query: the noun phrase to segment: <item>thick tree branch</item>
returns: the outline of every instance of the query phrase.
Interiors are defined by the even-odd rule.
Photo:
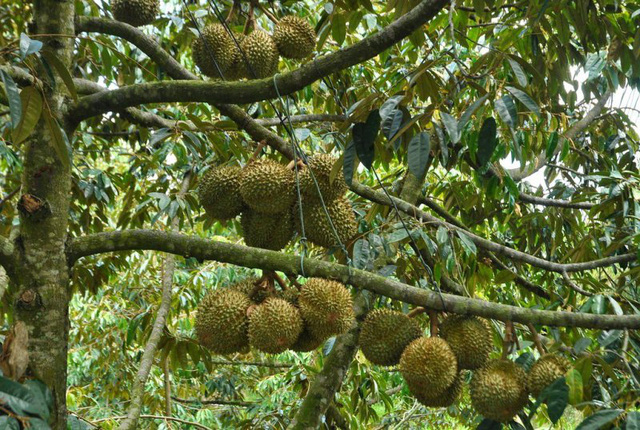
[[[386,277],[338,264],[309,258],[304,258],[304,275],[338,280],[344,283],[414,305],[460,314],[470,314],[498,320],[554,326],[565,326],[602,329],[623,328],[635,329],[640,327],[640,315],[629,315],[623,316],[537,310],[489,302],[482,300],[435,292],[410,286]],[[68,246],[68,255],[71,262],[85,256],[108,252],[131,250],[156,250],[204,260],[213,260],[251,268],[280,271],[289,274],[301,275],[301,258],[297,256],[234,244],[221,242],[174,233],[146,230],[131,230],[95,234],[72,240]],[[602,267],[596,263],[595,267]]]
[[[118,428],[120,430],[130,430],[136,428],[138,420],[141,414],[145,385],[154,362],[154,357],[163,332],[170,307],[172,299],[173,278],[175,269],[175,262],[176,258],[174,254],[169,253],[164,257],[162,275],[161,279],[162,291],[161,302],[158,309],[151,333],[145,347],[138,371],[131,392],[131,400],[126,419],[122,421]],[[189,191],[191,175],[187,174],[183,180],[177,196],[182,197]],[[179,224],[179,218],[175,217],[171,223],[171,231],[177,231]]]
[[[605,107],[612,93],[607,90],[600,98],[596,104],[585,115],[582,119],[574,123],[564,134],[558,143],[556,148],[553,154],[554,156],[562,150],[565,140],[572,140],[585,131],[600,114]],[[506,169],[506,173],[515,181],[519,181],[532,175],[545,166],[548,160],[545,153],[542,153],[529,165],[518,168],[510,169]]]
[[[150,103],[190,102],[225,103],[249,103],[278,97],[273,78],[266,78],[244,82],[205,81],[179,81],[136,84],[111,91],[98,93],[81,98],[70,114],[71,118],[78,121],[106,112],[121,110],[125,108]],[[414,8],[379,32],[349,47],[319,58],[292,72],[278,75],[275,79],[280,94],[289,94],[303,88],[327,75],[373,58],[381,52],[408,36],[435,16],[446,4],[446,0],[424,0]]]
[[[559,273],[566,272],[574,272],[587,270],[635,261],[637,258],[635,253],[630,253],[579,263],[557,263],[546,260],[485,239],[465,229],[453,224],[439,219],[402,200],[391,197],[398,209],[412,216],[432,228],[441,226],[451,230],[464,232],[478,248],[515,260],[520,261],[545,270]],[[376,191],[354,181],[350,190],[371,201],[392,207],[392,204],[384,193]]]
[[[333,402],[333,398],[340,387],[351,363],[358,349],[358,343],[360,328],[360,320],[367,312],[366,300],[365,295],[359,292],[354,303],[354,309],[358,319],[354,321],[351,328],[344,334],[337,337],[331,351],[326,360],[322,369],[314,378],[302,404],[298,410],[292,422],[288,428],[292,430],[314,430],[320,427],[322,417]]]

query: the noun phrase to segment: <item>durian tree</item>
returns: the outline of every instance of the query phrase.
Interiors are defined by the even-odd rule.
[[[565,428],[636,428],[640,422],[637,402],[640,343],[639,279],[640,207],[637,106],[640,79],[640,3],[597,1],[423,1],[245,2],[37,0],[25,3],[11,0],[0,5],[0,105],[0,260],[4,331],[0,393],[10,401],[0,408],[0,420],[11,428],[78,428],[92,421],[124,429],[157,427],[166,422],[199,428],[425,428],[425,422],[444,428],[527,428],[558,423]],[[275,354],[294,363],[283,379],[235,365],[276,365],[268,359]],[[206,405],[253,408],[241,413],[202,414]],[[164,375],[164,395],[157,394],[160,367]]]

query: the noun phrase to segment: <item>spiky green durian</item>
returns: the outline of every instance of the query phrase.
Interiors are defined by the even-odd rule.
[[[290,211],[285,212],[281,214],[268,214],[256,212],[250,209],[246,209],[242,211],[241,220],[241,224],[243,231],[243,235],[245,242],[248,246],[274,250],[282,250],[289,242],[294,234],[292,215]]]
[[[478,413],[495,421],[504,422],[510,421],[527,402],[526,373],[520,366],[509,360],[500,359],[498,360],[491,360],[482,368],[474,372],[470,387],[471,403]]]
[[[215,167],[211,169],[201,178],[198,189],[199,200],[208,216],[215,219],[224,220],[236,217],[241,211],[243,206],[243,202],[239,192],[241,168],[235,166],[225,166],[221,167]]]
[[[269,77],[276,73],[278,64],[279,57],[277,48],[271,36],[267,33],[261,30],[255,30],[243,39],[241,46],[245,54],[250,67],[248,67],[247,78],[252,79],[256,78],[259,79]]]
[[[446,341],[437,337],[420,337],[408,345],[400,357],[399,368],[408,385],[429,398],[440,396],[453,384],[458,372],[455,355]]]
[[[195,328],[198,339],[201,344],[217,354],[226,354],[244,351],[248,345],[248,333],[249,321],[247,317],[247,310],[252,303],[248,296],[241,292],[229,289],[222,289],[209,292],[198,305],[195,323]]]
[[[449,344],[457,357],[459,369],[476,369],[482,367],[488,360],[493,347],[492,333],[490,325],[487,320],[474,316],[451,315],[443,320],[439,328],[440,334]]]
[[[276,291],[270,291],[264,288],[255,288],[261,280],[261,278],[255,277],[250,277],[232,284],[227,288],[234,290],[239,291],[245,294],[250,298],[253,303],[258,304],[262,303],[266,298],[276,296]]]
[[[313,335],[305,326],[302,331],[296,342],[291,348],[291,350],[299,352],[308,352],[312,351],[316,349],[322,345],[326,339],[319,337]]]
[[[320,202],[319,191],[325,203],[329,203],[339,197],[344,195],[347,190],[347,187],[341,167],[332,182],[331,173],[337,160],[338,159],[328,154],[318,154],[310,158],[309,163],[300,173],[300,189],[306,201],[316,203]],[[314,181],[315,177],[318,187]]]
[[[295,181],[293,172],[285,166],[273,160],[267,159],[260,159],[252,162],[245,167],[242,174],[239,189],[244,202],[248,206],[256,212],[270,214],[281,214],[284,212],[289,211],[295,200],[294,185]]]
[[[285,58],[300,59],[307,57],[313,52],[316,42],[316,35],[314,30],[308,21],[296,16],[284,16],[278,23],[274,29],[273,39],[280,54]]]
[[[330,224],[325,211],[321,204],[307,203],[303,201],[303,218],[305,226],[305,234],[308,240],[317,245],[328,248],[339,245],[338,240]],[[326,204],[326,208],[329,215],[334,226],[341,243],[345,245],[357,234],[357,224],[355,216],[349,200],[345,196],[337,198],[331,202]],[[297,205],[294,211],[294,220],[297,226],[296,231],[301,232],[301,228],[299,219]]]
[[[545,354],[537,361],[533,365],[529,371],[527,377],[527,386],[530,393],[537,398],[543,390],[557,379],[565,375],[570,367],[570,363],[565,357],[554,354]]]
[[[373,363],[384,366],[390,366],[398,363],[405,348],[414,340],[422,335],[422,330],[417,322],[400,312],[387,309],[376,309],[369,313],[362,324],[359,343],[362,351],[366,358]]]
[[[213,78],[221,78],[220,72],[226,80],[233,72],[235,65],[239,60],[240,54],[236,44],[233,39],[222,24],[217,23],[206,26],[202,31],[201,35],[193,42],[192,49],[194,61],[203,74]]]
[[[158,0],[113,0],[111,6],[112,12],[115,20],[129,24],[136,27],[146,25],[152,23],[160,11],[160,4]]]
[[[416,387],[409,385],[409,389],[412,395],[422,404],[428,407],[447,407],[457,402],[462,391],[463,383],[463,376],[460,372],[456,377],[451,385],[438,395],[431,395],[430,390],[426,390],[422,388]]]
[[[310,333],[319,338],[326,338],[333,335],[341,334],[348,330],[355,318],[351,294],[342,283],[320,278],[311,278],[303,286],[299,295],[298,304],[303,318]]]
[[[280,298],[270,297],[261,304],[255,307],[249,315],[249,342],[251,346],[261,351],[269,353],[280,353],[293,346],[297,340],[303,328],[303,323],[298,309],[286,301]]]

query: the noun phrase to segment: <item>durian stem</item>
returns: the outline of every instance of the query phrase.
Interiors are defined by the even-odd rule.
[[[255,5],[253,1],[250,6],[248,15],[243,30],[243,34],[248,35],[250,31],[254,28],[255,28],[255,16],[254,11]]]
[[[229,23],[232,19],[235,14],[237,1],[234,0],[232,4],[228,14],[226,18],[225,19],[225,23]]]
[[[416,317],[416,316],[426,312],[428,311],[423,307],[416,307],[408,313],[407,312],[407,317],[412,318]]]
[[[439,329],[438,322],[438,312],[434,310],[429,310],[428,312],[430,323],[430,331],[431,337],[436,337],[438,334]]]
[[[267,141],[263,140],[258,143],[258,144],[256,148],[247,162],[247,165],[256,159],[260,154],[266,145],[266,142]]]
[[[301,290],[302,286],[297,280],[295,276],[290,274],[287,274],[287,277],[291,284],[297,288]]]
[[[279,22],[279,20],[270,12],[263,6],[259,4],[258,3],[258,7],[262,13],[264,13],[273,23],[277,25]]]
[[[277,274],[277,272],[273,272],[272,275],[275,280],[279,285],[282,289],[284,291],[288,289],[288,287],[285,282],[280,275]]]
[[[534,344],[540,355],[544,355],[546,352],[542,343],[540,339],[540,337],[537,331],[532,323],[527,323],[528,328],[531,333]]]
[[[502,359],[506,359],[511,352],[514,341],[514,333],[513,322],[509,320],[505,322],[505,334],[503,342]]]

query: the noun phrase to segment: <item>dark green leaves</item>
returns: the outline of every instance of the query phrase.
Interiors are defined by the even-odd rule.
[[[22,106],[22,116],[18,125],[12,134],[13,142],[16,146],[23,141],[29,136],[35,127],[41,115],[43,102],[39,90],[32,86],[30,86],[23,89],[20,94]]]
[[[449,114],[445,112],[441,112],[441,118],[444,125],[451,141],[454,144],[458,143],[460,139],[460,131],[458,127],[458,122],[454,117]]]
[[[365,123],[357,123],[353,125],[352,133],[356,151],[359,159],[366,168],[370,170],[374,159],[375,149],[374,145],[380,126],[381,118],[378,109],[371,111]]]
[[[495,119],[493,117],[489,117],[484,121],[479,134],[478,141],[478,147],[476,157],[478,164],[481,168],[485,167],[489,162],[494,152],[498,142],[497,137],[497,128]]]
[[[599,411],[592,415],[588,417],[583,421],[579,424],[576,430],[598,430],[604,427],[604,426],[620,416],[623,411],[622,409],[605,409]]]
[[[16,415],[22,417],[29,421],[33,429],[49,429],[45,422],[49,419],[50,413],[50,409],[52,405],[50,392],[45,385],[38,381],[29,381],[23,385],[4,377],[0,376],[0,403],[6,408]],[[19,426],[14,426],[9,419],[4,417],[0,417],[0,428],[19,428]]]
[[[528,85],[528,79],[525,73],[519,64],[514,60],[510,58],[507,58],[508,61],[513,71],[520,86],[524,87]]]
[[[2,79],[5,88],[9,103],[10,117],[12,129],[16,129],[20,122],[22,110],[22,105],[20,96],[17,85],[13,80],[11,76],[2,70],[0,70],[0,76]]]
[[[43,50],[41,54],[43,58],[49,66],[55,68],[60,77],[63,81],[73,99],[77,101],[77,92],[70,73],[68,69],[64,65],[60,59],[51,51]]]
[[[625,430],[640,430],[640,412],[636,411],[631,411],[627,413],[626,421]]]
[[[343,158],[343,174],[345,178],[345,182],[350,186],[352,184],[353,176],[357,163],[356,151],[354,142],[350,141],[346,146]]]
[[[45,110],[44,114],[44,118],[51,137],[50,141],[60,161],[66,168],[70,168],[70,159],[66,136],[57,122],[55,118],[53,118],[50,112]]]
[[[549,417],[554,424],[559,420],[568,404],[569,398],[569,388],[564,377],[559,378],[550,385],[544,389],[540,395],[540,399],[547,404],[547,408]]]
[[[528,109],[539,117],[540,115],[540,109],[536,102],[527,94],[523,91],[517,88],[509,86],[506,86],[506,89],[514,96]]]
[[[517,121],[517,112],[515,104],[513,100],[510,96],[506,95],[495,101],[494,105],[501,119],[511,128],[515,128]]]
[[[430,153],[430,145],[429,134],[426,132],[421,132],[413,137],[408,146],[408,163],[409,169],[417,178],[422,178],[424,175],[428,165]]]

